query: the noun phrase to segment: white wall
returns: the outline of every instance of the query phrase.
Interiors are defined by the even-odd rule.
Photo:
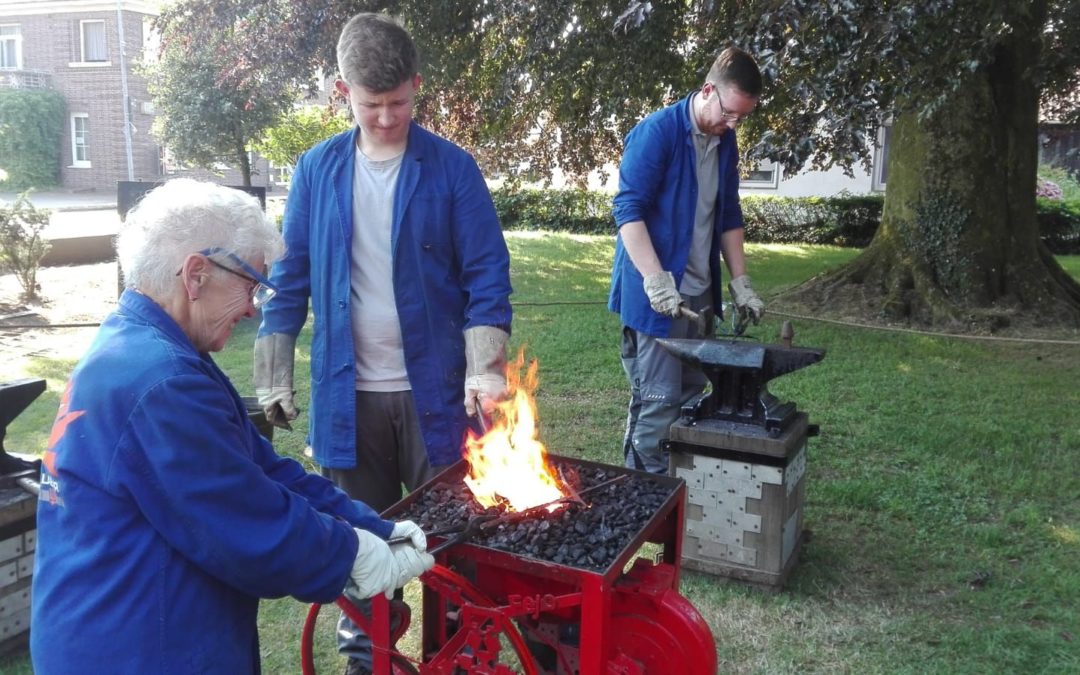
[[[792,197],[821,196],[832,196],[845,191],[854,195],[873,193],[871,175],[857,167],[852,178],[845,175],[842,169],[834,168],[827,171],[804,171],[789,177],[781,175],[780,180],[772,185],[759,185],[745,181],[740,187],[740,196],[761,195]]]

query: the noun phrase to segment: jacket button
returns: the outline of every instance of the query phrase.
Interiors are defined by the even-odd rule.
[[[338,303],[340,308],[344,309],[346,306],[346,302],[344,301],[339,300],[339,302]]]

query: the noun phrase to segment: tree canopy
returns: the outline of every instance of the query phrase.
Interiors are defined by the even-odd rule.
[[[244,38],[234,42],[219,78],[237,85],[260,81],[268,71],[293,82],[309,81],[317,67],[334,73],[336,37],[345,21],[357,11],[381,11],[402,17],[420,47],[424,80],[416,112],[423,123],[474,151],[488,171],[515,172],[522,166],[530,177],[546,178],[555,167],[579,176],[619,158],[622,137],[642,116],[700,86],[714,54],[731,40],[758,55],[768,82],[760,113],[739,135],[744,150],[782,162],[790,173],[804,167],[852,166],[869,158],[874,130],[898,106],[914,106],[925,112],[941,105],[963,76],[992,60],[995,45],[1010,33],[1015,4],[989,0],[936,0],[884,3],[879,0],[711,0],[704,2],[613,0],[550,0],[532,4],[462,0],[184,0],[163,12],[162,19],[194,37],[229,30]],[[1044,47],[1031,73],[1050,111],[1063,120],[1080,120],[1076,98],[1080,60],[1080,0],[1039,0],[1045,7]]]
[[[381,11],[400,16],[420,46],[424,83],[416,105],[419,121],[473,151],[487,173],[545,179],[557,168],[575,178],[619,160],[623,137],[644,115],[700,87],[714,55],[731,41],[757,55],[767,83],[758,111],[738,131],[743,154],[780,162],[789,174],[805,167],[848,169],[870,159],[877,128],[889,117],[897,120],[882,227],[866,253],[827,289],[811,285],[809,296],[833,298],[855,288],[865,311],[879,311],[890,319],[993,327],[1007,324],[1015,314],[1080,325],[1080,285],[1063,273],[1039,242],[1035,225],[1036,133],[1040,107],[1057,120],[1079,122],[1080,50],[1080,0],[906,0],[709,0],[690,2],[622,0],[549,0],[534,4],[464,0],[183,0],[161,16],[191,36],[234,30],[229,59],[217,78],[245,91],[269,72],[282,81],[302,82],[320,67],[334,73],[336,36],[347,19],[357,11]]]
[[[239,166],[245,186],[251,184],[250,146],[291,107],[297,96],[297,85],[288,75],[282,76],[269,65],[249,71],[239,78],[229,70],[237,44],[243,42],[242,26],[236,23],[219,25],[212,30],[192,30],[198,23],[188,12],[189,8],[181,2],[159,18],[156,26],[161,36],[161,51],[157,59],[144,65],[149,90],[158,112],[153,131],[179,162],[214,169],[223,164]]]

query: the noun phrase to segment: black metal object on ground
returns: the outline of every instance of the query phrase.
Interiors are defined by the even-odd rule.
[[[0,568],[3,572],[0,581],[0,656],[27,649],[30,620],[30,591],[36,542],[36,507],[40,461],[27,461],[11,455],[3,443],[8,425],[32,403],[47,387],[44,379],[23,379],[0,383]]]
[[[44,379],[23,379],[0,383],[0,475],[6,475],[14,472],[31,470],[35,468],[35,464],[10,455],[4,445],[8,425],[45,391],[46,383]]]
[[[605,571],[638,535],[671,495],[679,482],[664,476],[653,476],[612,466],[587,464],[549,455],[552,466],[583,496],[584,506],[571,500],[559,505],[553,513],[543,509],[514,514],[498,507],[485,508],[475,501],[470,490],[460,479],[463,475],[445,476],[417,491],[393,518],[414,520],[425,532],[458,525],[481,515],[506,516],[480,527],[469,543],[543,561],[594,571]],[[595,490],[590,489],[605,483],[609,485]],[[623,481],[612,480],[625,475]]]
[[[777,437],[795,420],[796,404],[782,402],[769,392],[766,385],[770,380],[821,361],[825,354],[824,350],[721,339],[660,339],[659,343],[683,361],[702,370],[712,385],[710,394],[693,401],[683,409],[684,417],[694,421],[709,419],[739,423],[762,428],[770,437]]]

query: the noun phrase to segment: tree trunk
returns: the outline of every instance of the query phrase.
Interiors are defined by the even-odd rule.
[[[246,187],[250,187],[252,183],[251,182],[252,171],[249,154],[244,148],[242,143],[237,151],[237,155],[242,176],[243,186]]]
[[[1080,327],[1080,286],[1060,268],[1039,239],[1036,218],[1038,92],[1027,69],[1037,62],[1041,18],[1034,2],[1014,25],[1014,32],[994,53],[992,63],[973,72],[936,112],[921,120],[914,111],[899,114],[892,130],[887,188],[881,226],[870,246],[846,267],[809,282],[792,293],[798,299],[822,307],[842,305],[864,316],[868,313],[890,321],[955,328],[966,327],[992,331],[1022,322],[1043,326]]]

